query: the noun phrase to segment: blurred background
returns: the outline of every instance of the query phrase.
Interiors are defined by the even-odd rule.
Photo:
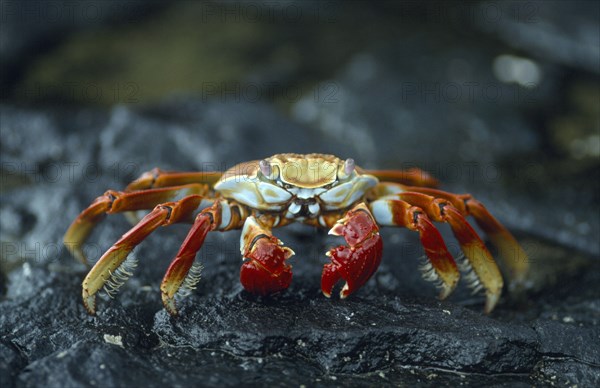
[[[516,235],[528,252],[532,263],[529,300],[498,307],[512,320],[580,315],[583,322],[598,322],[598,279],[584,277],[599,271],[600,237],[600,4],[592,1],[273,1],[255,2],[83,0],[79,2],[0,0],[1,243],[2,296],[5,301],[18,301],[39,291],[23,280],[74,269],[59,241],[72,218],[107,188],[118,189],[153,166],[169,170],[223,170],[243,161],[262,158],[281,152],[324,152],[354,158],[361,167],[388,169],[418,167],[432,172],[448,191],[473,193]],[[386,231],[388,247],[377,289],[433,297],[436,292],[416,276],[417,260],[392,261],[403,252],[416,257],[414,236],[402,237]],[[127,227],[126,221],[110,219],[91,239],[89,256],[98,257]],[[306,268],[306,287],[317,289],[323,241],[317,248],[304,248],[313,269]],[[160,235],[166,245],[151,242],[147,249],[175,250],[186,232],[185,228]],[[139,285],[157,288],[164,267],[158,265],[141,270]],[[315,234],[301,229],[298,235],[281,233],[296,244],[310,243]],[[467,306],[481,307],[466,293],[455,301]],[[218,259],[237,271],[238,257]],[[215,283],[209,281],[199,295],[215,293]],[[157,293],[145,299],[157,311]],[[41,268],[37,274],[23,264]]]
[[[480,1],[458,2],[431,1],[347,2],[224,2],[84,1],[72,4],[58,1],[2,1],[2,189],[32,181],[57,183],[108,175],[120,186],[153,166],[178,170],[227,168],[237,163],[282,152],[326,152],[354,158],[366,168],[403,168],[417,166],[429,170],[451,190],[472,192],[488,202],[510,226],[598,255],[600,251],[597,213],[600,137],[598,5],[593,2]]]

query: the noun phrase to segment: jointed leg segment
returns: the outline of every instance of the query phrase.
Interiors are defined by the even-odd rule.
[[[221,206],[220,202],[215,202],[212,207],[204,209],[196,218],[186,238],[180,248],[178,253],[171,263],[165,275],[161,284],[161,290],[162,300],[165,307],[171,315],[177,315],[177,310],[175,304],[175,295],[180,288],[194,262],[197,253],[203,244],[207,234],[219,226],[221,222]]]
[[[138,178],[127,186],[125,190],[127,192],[166,187],[171,187],[192,184],[205,184],[212,187],[219,179],[223,174],[220,172],[166,172],[156,168],[144,173]]]
[[[72,255],[85,264],[87,260],[83,251],[82,246],[96,225],[108,214],[139,210],[148,210],[160,204],[170,201],[175,201],[191,195],[205,195],[208,191],[208,186],[200,184],[190,184],[188,185],[148,190],[132,192],[121,192],[110,190],[103,195],[99,197],[73,221],[66,233],[63,240],[65,245]]]
[[[503,285],[502,276],[493,258],[484,243],[458,210],[446,200],[415,192],[406,192],[397,194],[398,198],[422,209],[435,222],[448,222],[468,262],[462,263],[467,271],[468,279],[475,292],[480,288],[484,288],[486,292],[486,312],[491,311],[499,299]]]
[[[471,215],[479,225],[490,238],[492,242],[498,249],[503,262],[511,274],[511,278],[516,285],[524,282],[529,269],[529,261],[526,253],[510,232],[493,216],[489,212],[481,203],[468,194],[457,195],[439,190],[429,188],[415,187],[406,187],[404,190],[422,193],[434,197],[444,199],[451,203],[458,212],[464,217]]]
[[[528,269],[527,256],[511,234],[477,201],[467,194],[459,195],[425,187],[405,186],[394,183],[381,183],[373,191],[377,199],[370,204],[379,224],[405,226],[411,229],[410,223],[402,222],[400,215],[418,212],[426,215],[428,220],[448,223],[460,245],[467,260],[462,263],[468,280],[475,292],[484,287],[486,294],[486,312],[491,311],[499,299],[503,285],[502,276],[492,256],[481,239],[465,219],[467,215],[472,215],[483,230],[488,233],[494,244],[499,247],[507,265],[517,281],[524,279]],[[432,266],[444,285],[445,296],[451,291],[458,279],[458,271],[438,268],[427,247],[434,244],[447,250],[436,229],[432,225],[421,230],[430,236],[437,236],[424,240],[421,233],[422,241]],[[442,255],[447,263],[454,262],[449,253]],[[506,252],[513,254],[508,258]],[[412,204],[413,210],[407,210]],[[441,244],[435,244],[438,239]],[[423,224],[432,224],[428,221]],[[445,271],[449,274],[444,276]]]
[[[184,220],[197,209],[200,204],[202,197],[198,195],[192,195],[186,197],[179,201],[165,203],[157,206],[135,226],[125,234],[108,250],[103,255],[89,272],[83,282],[82,297],[86,308],[91,314],[95,314],[95,295],[105,284],[112,276],[125,260],[131,251],[142,241],[160,226],[167,226]]]
[[[427,271],[426,276],[433,281],[437,281],[440,288],[440,299],[446,298],[453,291],[457,284],[460,276],[457,266],[446,246],[439,232],[431,222],[424,210],[400,199],[381,199],[375,201],[370,204],[371,209],[377,221],[380,225],[404,227],[419,233],[420,239],[430,263],[431,268],[427,267]]]
[[[409,185],[423,187],[438,187],[440,182],[427,172],[417,168],[410,168],[405,170],[367,170],[365,173],[376,176],[380,181],[392,182],[405,185]]]
[[[286,261],[295,253],[270,233],[273,225],[278,225],[278,216],[252,210],[233,201],[213,198],[213,205],[197,213],[215,183],[221,176],[221,172],[165,172],[155,169],[142,175],[121,192],[111,190],[99,197],[73,221],[64,238],[65,244],[74,256],[85,263],[82,246],[94,227],[106,214],[154,209],[118,240],[96,263],[84,280],[82,294],[85,307],[92,315],[95,311],[95,295],[102,287],[108,287],[109,295],[119,287],[128,273],[125,260],[133,249],[159,227],[179,222],[193,222],[191,229],[165,274],[161,286],[162,301],[168,313],[177,315],[175,298],[179,290],[190,286],[190,269],[209,232],[243,227],[240,247],[244,262],[240,274],[241,284],[250,292],[264,295],[284,290],[290,285],[292,276],[291,267]],[[381,261],[383,245],[377,225],[401,226],[418,233],[429,262],[425,267],[427,280],[436,281],[441,289],[440,298],[445,298],[454,290],[460,277],[457,265],[433,222],[445,222],[450,226],[466,258],[467,278],[475,289],[485,288],[487,313],[493,309],[502,291],[503,281],[497,266],[482,240],[465,219],[470,214],[498,247],[517,281],[523,280],[528,268],[527,256],[514,238],[481,204],[469,195],[457,195],[430,188],[437,186],[437,180],[421,170],[412,169],[404,171],[363,171],[389,183],[381,183],[364,197],[366,203],[360,203],[348,211],[329,211],[322,214],[319,222],[331,227],[330,234],[343,236],[347,244],[328,250],[327,255],[331,261],[324,266],[321,281],[322,292],[329,297],[337,281],[346,280],[339,297],[344,298],[364,285],[376,271]]]

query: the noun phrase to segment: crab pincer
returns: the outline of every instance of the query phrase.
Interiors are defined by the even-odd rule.
[[[270,234],[270,232],[259,224],[254,217],[249,217],[246,221],[242,234],[241,241],[241,249],[243,257],[245,261],[241,268],[240,275],[240,281],[246,290],[252,293],[260,295],[268,295],[288,288],[292,279],[292,275],[291,266],[285,262],[295,253],[289,248],[284,246],[280,240]]]
[[[321,283],[322,292],[326,297],[330,297],[334,285],[343,278],[346,282],[340,293],[340,298],[345,298],[365,284],[376,271],[381,261],[383,246],[378,227],[366,205],[360,203],[351,210],[333,226],[329,234],[345,237],[347,245],[342,245],[331,249],[325,254],[331,259],[331,263],[326,264],[323,269]]]

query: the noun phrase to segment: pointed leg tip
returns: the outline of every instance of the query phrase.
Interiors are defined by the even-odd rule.
[[[495,307],[498,301],[499,301],[500,295],[499,293],[486,293],[486,301],[484,311],[487,314],[491,313]]]
[[[85,290],[84,290],[82,295],[83,299],[83,304],[87,311],[90,315],[95,315],[96,313],[96,299],[95,295],[89,295],[87,291]]]
[[[163,304],[168,313],[172,316],[177,316],[178,314],[177,307],[176,309],[175,299],[171,297],[164,293],[162,293],[162,298]]]
[[[447,285],[445,284],[441,287],[440,292],[440,293],[438,297],[441,300],[445,300],[453,291],[455,287],[455,285]]]
[[[86,266],[89,265],[87,258],[82,248],[77,246],[73,246],[73,243],[72,243],[65,241],[64,244],[67,248],[67,249],[74,258]]]
[[[323,295],[328,298],[331,298],[331,293],[324,290],[322,290]]]

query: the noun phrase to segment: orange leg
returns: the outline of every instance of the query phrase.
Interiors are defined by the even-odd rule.
[[[492,242],[498,249],[503,262],[509,271],[511,279],[517,284],[523,284],[526,280],[527,275],[529,268],[529,261],[526,253],[511,233],[493,216],[489,212],[481,203],[468,194],[454,194],[430,188],[410,187],[405,187],[405,191],[419,192],[430,196],[447,200],[464,216],[471,215],[490,238]]]
[[[196,218],[192,227],[175,258],[171,263],[163,279],[161,286],[161,292],[163,304],[171,315],[177,315],[177,310],[175,304],[175,295],[180,288],[195,260],[196,254],[204,242],[206,235],[218,225],[220,217],[220,208],[217,201],[213,206],[202,211]]]
[[[150,234],[160,226],[166,226],[186,220],[198,208],[203,198],[199,195],[190,195],[176,202],[170,202],[158,205],[134,227],[125,234],[108,250],[102,256],[87,275],[82,284],[82,294],[84,305],[90,314],[95,314],[95,294],[107,283],[109,296],[119,288],[130,274],[127,269],[124,270],[121,266],[131,251]]]
[[[238,212],[227,212],[233,216],[230,220],[223,221],[223,206],[238,206],[224,202],[217,202],[210,208],[203,210],[197,217],[189,233],[175,258],[172,262],[163,279],[161,286],[163,304],[171,315],[177,315],[175,296],[181,287],[194,261],[196,254],[201,247],[208,233],[216,229],[225,230],[236,228],[243,226],[241,237],[241,252],[245,261],[240,271],[240,280],[245,289],[256,294],[265,295],[286,289],[290,284],[292,275],[290,266],[285,261],[294,254],[292,250],[284,246],[282,242],[271,235],[270,227],[261,223],[253,216],[247,217],[243,208],[238,207]]]
[[[156,188],[178,186],[196,183],[197,184],[206,184],[212,187],[219,179],[223,173],[221,172],[166,172],[157,168],[144,173],[138,178],[127,186],[126,191],[131,191],[144,190]]]
[[[433,177],[427,172],[417,168],[411,168],[406,170],[367,170],[363,172],[372,175],[373,175],[383,182],[392,182],[407,185],[412,185],[422,187],[439,187],[439,181]]]
[[[182,286],[192,267],[197,253],[203,244],[208,232],[215,230],[219,230],[223,231],[241,227],[246,217],[246,210],[235,203],[224,201],[215,201],[212,206],[203,210],[197,215],[193,224],[187,236],[165,274],[161,286],[161,292],[163,305],[171,315],[177,315],[177,310],[175,300],[175,296]],[[238,209],[232,212],[233,207]],[[226,207],[226,211],[222,211]]]
[[[481,239],[460,213],[449,201],[424,194],[415,192],[396,193],[396,197],[424,210],[430,219],[437,222],[445,222],[449,224],[467,260],[463,265],[469,285],[475,292],[484,287],[487,296],[486,307],[486,312],[491,311],[497,302],[502,291],[503,283],[501,274],[492,256]]]
[[[205,195],[208,190],[207,185],[197,184],[190,184],[188,185],[156,189],[134,192],[121,192],[109,190],[103,195],[95,199],[91,205],[86,209],[72,222],[63,239],[65,245],[72,255],[84,263],[88,263],[87,262],[82,246],[94,228],[104,217],[107,214],[139,210],[147,210],[151,209],[155,206],[168,201],[175,201],[190,195]]]
[[[399,199],[388,199],[381,199],[371,202],[369,205],[374,216],[378,224],[386,226],[396,226],[403,227],[418,232],[427,257],[430,263],[424,267],[425,273],[425,279],[437,282],[437,286],[441,289],[440,298],[444,299],[453,291],[457,284],[460,276],[456,263],[449,252],[439,232],[427,216],[426,212],[422,209]]]

